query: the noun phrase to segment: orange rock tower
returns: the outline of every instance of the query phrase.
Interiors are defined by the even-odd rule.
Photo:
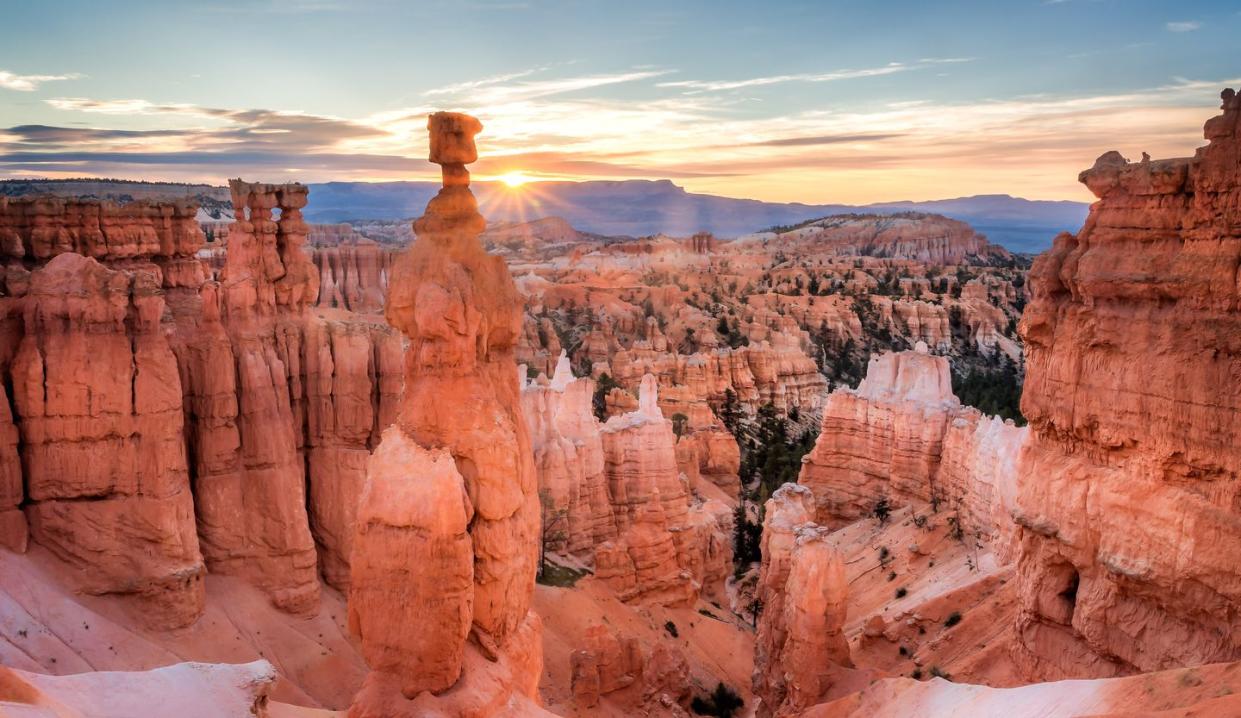
[[[503,260],[485,253],[478,238],[486,226],[471,192],[466,164],[477,159],[473,138],[482,125],[467,114],[438,113],[429,117],[430,159],[443,167],[443,187],[414,225],[418,240],[394,265],[386,306],[387,321],[410,338],[405,367],[405,392],[397,422],[387,430],[371,460],[357,516],[349,607],[349,626],[360,638],[365,659],[374,671],[352,709],[353,716],[455,714],[488,703],[484,693],[535,696],[541,664],[541,624],[530,608],[537,558],[539,508],[532,450],[520,405],[515,349],[520,329],[521,301]],[[462,668],[481,655],[481,667]]]

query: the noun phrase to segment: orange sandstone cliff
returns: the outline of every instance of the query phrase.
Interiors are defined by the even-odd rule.
[[[1021,323],[1028,350],[1028,374],[1021,406],[1033,429],[1033,441],[1024,455],[1017,519],[1023,528],[1019,572],[1022,601],[1020,629],[1025,665],[1032,677],[1110,676],[1241,658],[1241,588],[1235,559],[1241,551],[1241,428],[1236,419],[1241,403],[1236,387],[1241,368],[1241,295],[1236,270],[1241,258],[1241,99],[1230,89],[1223,94],[1223,114],[1205,123],[1206,145],[1191,158],[1131,163],[1110,151],[1079,177],[1099,198],[1078,235],[1063,234],[1032,268],[1033,299]]]

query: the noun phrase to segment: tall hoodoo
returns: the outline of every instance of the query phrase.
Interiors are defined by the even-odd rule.
[[[764,718],[797,715],[824,698],[840,668],[853,666],[843,628],[847,611],[848,586],[842,556],[832,542],[829,531],[812,522],[814,496],[808,488],[787,483],[776,491],[767,502],[762,543],[762,562],[756,596],[764,606],[758,622],[753,687],[761,701],[755,714]]]
[[[301,362],[306,318],[304,310],[318,293],[318,273],[300,248],[308,230],[299,213],[306,203],[308,188],[299,184],[276,185],[238,181],[229,181],[237,217],[229,235],[228,257],[219,279],[203,285],[203,316],[184,350],[195,464],[195,503],[203,553],[211,572],[241,576],[264,588],[279,607],[302,614],[316,611],[320,602],[315,547],[310,531],[305,496],[305,463],[300,451],[304,411]]]
[[[1241,251],[1241,99],[1230,89],[1223,93],[1223,114],[1205,123],[1207,145],[1190,158],[1130,163],[1115,152],[1105,154],[1079,178],[1099,198],[1078,235],[1062,234],[1030,271],[1034,297],[1021,323],[1029,357],[1022,408],[1035,434],[1023,458],[1016,520],[1024,527],[1018,571],[1022,602],[1019,630],[1026,667],[1033,677],[1101,676],[1241,659],[1241,587],[1236,568],[1241,546],[1241,425],[1235,420],[1241,409],[1241,296],[1236,277]]]
[[[482,124],[465,114],[437,113],[429,117],[430,160],[442,166],[444,186],[414,225],[418,240],[394,265],[385,311],[388,321],[409,338],[405,369],[405,392],[396,424],[386,432],[371,462],[357,518],[349,602],[350,627],[360,636],[365,658],[378,675],[355,703],[355,715],[377,715],[385,711],[372,703],[384,682],[397,684],[406,698],[447,691],[463,680],[476,679],[472,668],[462,679],[462,664],[469,661],[467,635],[482,654],[512,669],[513,692],[532,694],[540,667],[538,617],[529,612],[536,568],[539,512],[531,445],[520,405],[515,349],[520,329],[521,301],[503,260],[485,253],[478,238],[485,226],[470,188],[465,164],[478,158],[473,141]]]

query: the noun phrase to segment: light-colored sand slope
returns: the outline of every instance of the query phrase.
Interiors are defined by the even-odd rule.
[[[636,638],[647,655],[661,641],[670,641],[686,655],[690,668],[690,677],[696,692],[710,692],[721,681],[735,689],[750,707],[752,703],[750,684],[754,650],[752,629],[727,611],[704,601],[691,608],[642,607],[622,603],[601,583],[588,578],[579,581],[573,589],[536,586],[535,607],[544,620],[544,668],[540,689],[546,708],[557,715],[572,716],[632,717],[641,698],[642,680],[627,688],[603,695],[598,705],[588,708],[575,707],[571,687],[570,653],[584,645],[584,637],[588,627],[603,624],[616,634]],[[671,636],[666,625],[669,621],[676,627],[677,637]]]
[[[941,716],[960,718],[1146,718],[1225,718],[1241,716],[1241,662],[1172,670],[1116,679],[1058,681],[1005,689],[955,683],[939,679],[921,682],[900,678],[879,680],[856,694],[808,710],[802,718],[937,718]]]
[[[325,586],[318,615],[313,618],[296,618],[274,608],[263,594],[242,581],[214,575],[206,577],[207,609],[203,617],[186,629],[165,632],[144,630],[113,598],[73,595],[55,573],[58,565],[42,548],[34,545],[26,556],[0,550],[0,659],[0,664],[34,673],[67,674],[93,671],[144,670],[186,661],[214,663],[246,663],[265,658],[280,672],[271,693],[271,699],[299,705],[339,709],[347,707],[362,681],[366,669],[345,630],[346,615],[343,597]]]
[[[931,677],[932,668],[957,680],[1000,686],[1017,684],[1008,655],[1013,642],[1012,629],[1016,607],[1012,566],[999,566],[989,546],[975,535],[954,533],[950,510],[918,504],[894,512],[884,525],[872,517],[851,524],[832,535],[844,553],[849,584],[849,610],[845,628],[855,665],[897,675]],[[956,613],[960,620],[949,620]]]
[[[182,663],[148,671],[131,672],[103,671],[64,676],[45,675],[0,667],[0,717],[9,718],[141,718],[148,716],[174,716],[178,718],[204,718],[265,716],[268,695],[277,676],[274,669],[266,660],[237,665]]]

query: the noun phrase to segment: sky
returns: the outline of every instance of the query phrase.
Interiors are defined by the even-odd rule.
[[[692,191],[776,201],[862,203],[1004,193],[1035,199],[1092,199],[1075,177],[1112,148],[1131,158],[1186,156],[1202,143],[1202,123],[1218,111],[1220,89],[1241,86],[1241,2],[1106,0],[707,2],[584,0],[199,0],[195,2],[0,0],[0,178],[93,176],[220,183],[230,177],[272,182],[293,181],[434,179],[438,169],[426,162],[425,114],[443,109],[471,112],[484,122],[474,177],[525,180],[670,179]]]

